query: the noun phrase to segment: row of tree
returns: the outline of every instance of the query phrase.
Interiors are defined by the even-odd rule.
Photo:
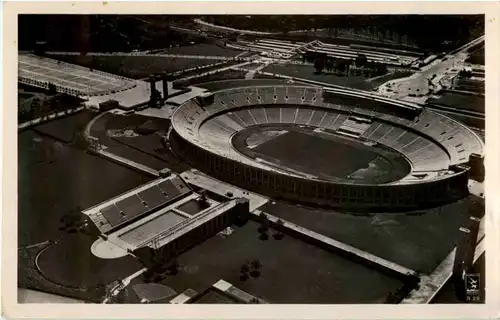
[[[345,74],[344,73],[350,74],[351,70],[357,73],[363,74],[368,77],[376,76],[386,74],[388,71],[386,64],[369,61],[365,55],[361,54],[357,56],[354,60],[349,59],[345,59],[327,56],[326,54],[321,54],[313,52],[306,52],[302,57],[304,62],[309,62],[314,64],[314,68],[317,73],[321,73],[325,70],[329,72]]]
[[[471,78],[473,74],[472,70],[467,70],[463,69],[458,72],[458,74],[459,76],[465,78]]]
[[[79,107],[81,103],[80,99],[75,97],[63,94],[56,94],[54,92],[56,87],[52,84],[49,84],[49,94],[54,94],[55,95],[46,99],[45,98],[33,97],[32,99],[25,102],[19,102],[18,117],[19,122],[29,121],[37,118],[41,118],[43,119],[56,112],[68,111],[69,109],[73,109]]]

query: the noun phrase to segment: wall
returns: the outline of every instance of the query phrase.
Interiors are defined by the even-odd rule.
[[[316,181],[291,176],[254,167],[217,155],[189,142],[172,130],[170,137],[171,145],[175,152],[194,166],[210,175],[243,188],[257,192],[278,199],[285,199],[295,202],[318,206],[349,208],[355,210],[410,210],[452,202],[468,195],[467,183],[468,179],[468,171],[457,173],[445,179],[418,183],[399,185],[365,185]]]

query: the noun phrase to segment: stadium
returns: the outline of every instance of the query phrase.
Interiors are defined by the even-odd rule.
[[[468,162],[471,154],[483,155],[483,141],[465,126],[440,114],[414,106],[368,95],[341,90],[324,90],[320,88],[293,86],[271,87],[250,87],[219,91],[210,96],[191,100],[179,107],[172,116],[171,140],[175,151],[204,171],[232,183],[275,197],[327,206],[389,209],[403,208],[408,209],[451,202],[467,195],[467,169],[459,165]],[[260,154],[258,144],[249,144],[252,139],[268,145],[273,139],[281,140]],[[272,149],[277,155],[280,143],[291,149],[273,162]],[[353,167],[343,167],[340,161],[352,163]],[[297,169],[286,168],[286,163],[292,163]],[[326,141],[314,148],[317,139]],[[351,160],[359,157],[362,162]],[[274,138],[273,133],[282,133]]]
[[[263,17],[96,16],[88,17],[90,42],[82,46],[62,28],[54,28],[59,20],[80,30],[81,17],[22,16],[18,68],[18,158],[19,162],[18,285],[22,292],[42,292],[74,299],[80,303],[249,304],[286,303],[340,304],[347,303],[395,304],[464,303],[464,273],[484,273],[484,87],[484,29],[469,31],[482,17],[471,18],[470,25],[456,18],[463,33],[438,32],[433,42],[407,26],[443,26],[440,19],[412,17],[373,17],[368,23],[361,18],[338,16],[336,22],[320,16],[308,21],[299,16]],[[44,22],[47,30],[35,37],[30,22]],[[294,29],[283,33],[281,20],[289,21]],[[361,23],[358,29],[349,28],[350,23]],[[479,297],[484,301],[484,282]]]

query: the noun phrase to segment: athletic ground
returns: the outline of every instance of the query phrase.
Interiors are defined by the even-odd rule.
[[[279,202],[270,202],[258,209],[309,229],[399,264],[408,268],[425,273],[431,273],[437,266],[449,253],[456,244],[459,229],[470,215],[480,216],[484,215],[484,207],[471,196],[471,197],[437,208],[417,212],[376,214],[368,216],[362,216],[316,209]]]
[[[251,221],[243,227],[236,228],[234,233],[225,238],[217,235],[183,254],[178,258],[180,272],[176,275],[167,277],[162,283],[171,287],[179,293],[189,288],[201,292],[222,278],[242,290],[272,303],[374,303],[383,302],[387,294],[397,288],[401,283],[397,280],[384,275],[379,272],[288,236],[276,241],[271,235],[274,231],[269,231],[269,239],[265,241],[259,239],[258,223]],[[257,258],[262,264],[260,277],[242,281],[240,277],[240,268],[243,263]]]
[[[286,127],[288,132],[270,139],[251,149],[244,147],[242,142],[238,139],[238,135],[233,138],[233,143],[237,143],[236,147],[253,158],[260,158],[278,165],[278,166],[313,175],[324,179],[343,180],[353,180],[352,176],[356,171],[356,180],[360,183],[387,183],[404,177],[409,171],[410,167],[400,155],[380,149],[366,146],[356,141],[346,139],[339,136],[322,136],[309,130],[292,127]],[[361,174],[359,169],[369,169]],[[249,130],[254,132],[259,129]]]

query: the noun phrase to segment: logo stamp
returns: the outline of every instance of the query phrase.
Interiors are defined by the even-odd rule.
[[[480,302],[480,274],[466,274],[465,277],[466,301],[469,302]]]

